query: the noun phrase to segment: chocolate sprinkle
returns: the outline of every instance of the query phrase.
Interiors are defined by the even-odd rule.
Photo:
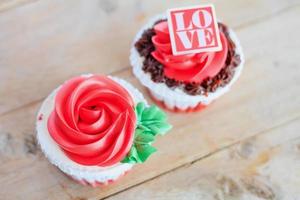
[[[155,49],[155,47],[151,40],[153,35],[155,35],[154,28],[150,28],[144,31],[140,39],[135,43],[135,47],[141,56],[145,58],[143,65],[143,71],[150,74],[153,82],[160,83],[164,83],[170,88],[174,89],[177,87],[182,88],[184,92],[190,95],[206,95],[210,92],[215,92],[219,87],[223,87],[231,81],[234,75],[235,69],[241,62],[240,55],[237,54],[236,50],[236,46],[230,37],[228,27],[221,23],[218,23],[219,29],[226,36],[228,43],[228,51],[226,60],[224,66],[217,75],[213,77],[209,77],[200,83],[193,83],[178,81],[174,79],[171,79],[165,76],[163,70],[163,65],[153,58],[151,54]],[[165,20],[158,20],[155,24],[159,23]]]

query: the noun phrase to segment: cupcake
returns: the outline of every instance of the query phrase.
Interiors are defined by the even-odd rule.
[[[39,111],[36,124],[37,134],[37,138],[42,150],[51,163],[58,167],[61,171],[83,184],[95,186],[113,182],[130,170],[137,163],[142,163],[146,161],[150,155],[157,150],[151,145],[158,134],[165,134],[171,127],[166,120],[166,116],[161,110],[154,106],[149,107],[142,94],[129,83],[121,79],[114,77],[108,77],[100,75],[83,75],[69,80],[53,91],[44,101]]]
[[[169,110],[177,112],[188,112],[201,110],[222,95],[229,91],[232,84],[236,81],[240,74],[244,63],[244,56],[238,39],[235,33],[223,23],[219,22],[218,26],[220,33],[220,37],[223,47],[221,51],[213,52],[207,52],[179,55],[174,55],[172,51],[167,19],[166,15],[161,15],[155,17],[140,30],[136,36],[133,43],[130,54],[130,61],[133,68],[133,73],[148,90],[156,103]]]

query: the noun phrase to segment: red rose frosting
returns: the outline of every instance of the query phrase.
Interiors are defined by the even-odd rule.
[[[167,21],[162,21],[154,26],[154,30],[156,34],[152,37],[152,41],[156,49],[150,54],[158,61],[164,65],[164,74],[168,77],[179,81],[190,82],[194,82],[198,83],[209,77],[214,77],[221,70],[225,63],[228,49],[227,45],[227,41],[225,35],[220,31],[220,35],[222,46],[222,50],[217,52],[210,52],[191,54],[181,55],[177,56],[173,55],[171,45],[169,32],[168,25]]]
[[[57,93],[55,101],[55,107],[48,120],[48,128],[49,132],[52,137],[70,159],[80,164],[86,165],[109,166],[120,162],[126,155],[129,151],[132,145],[136,123],[136,118],[134,110],[134,103],[130,95],[124,88],[114,81],[107,77],[94,75],[89,77],[76,77],[64,83]]]

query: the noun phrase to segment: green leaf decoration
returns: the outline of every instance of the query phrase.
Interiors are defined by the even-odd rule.
[[[154,146],[148,145],[137,145],[136,149],[138,150],[139,158],[141,162],[145,162],[149,156],[153,153],[157,151],[156,148],[152,147]]]
[[[162,135],[168,132],[172,127],[167,121],[167,118],[165,113],[157,107],[155,106],[146,107],[144,103],[141,102],[136,105],[135,111],[137,116],[137,126],[135,132],[134,141],[132,146],[129,152],[125,158],[120,162],[125,163],[142,163],[146,161],[150,155],[157,151],[152,145],[154,141],[157,134],[161,134]]]
[[[155,137],[154,139],[154,136],[150,133],[141,129],[136,129],[135,136],[135,144],[139,144],[141,145],[148,144],[154,141]]]
[[[137,150],[134,145],[133,145],[130,150],[130,151],[126,157],[120,162],[124,163],[138,163],[140,162]]]
[[[141,119],[142,113],[145,108],[145,104],[143,103],[138,103],[135,109],[138,121],[138,123]]]
[[[136,111],[138,118],[138,128],[142,129],[146,131],[150,131],[153,135],[162,134],[162,135],[168,132],[172,127],[167,121],[167,118],[165,113],[160,109],[156,106],[145,107],[144,103],[139,103],[136,107]]]

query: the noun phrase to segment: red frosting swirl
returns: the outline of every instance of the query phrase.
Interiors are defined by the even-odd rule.
[[[225,63],[228,49],[227,45],[227,41],[225,35],[220,31],[220,35],[222,46],[222,50],[217,52],[210,52],[191,54],[181,55],[177,56],[173,55],[171,45],[169,32],[168,25],[167,21],[162,21],[154,26],[154,30],[156,34],[152,37],[152,41],[156,49],[150,54],[158,61],[164,65],[164,74],[168,77],[179,81],[200,83],[205,79],[209,77],[214,77],[221,70]]]
[[[48,128],[49,132],[52,137],[70,159],[80,164],[86,165],[109,166],[119,162],[124,158],[131,148],[136,124],[136,118],[134,110],[134,103],[130,95],[124,88],[114,81],[109,78],[102,76],[95,75],[88,77],[75,77],[63,84],[56,95],[55,103],[55,107],[48,120]]]

